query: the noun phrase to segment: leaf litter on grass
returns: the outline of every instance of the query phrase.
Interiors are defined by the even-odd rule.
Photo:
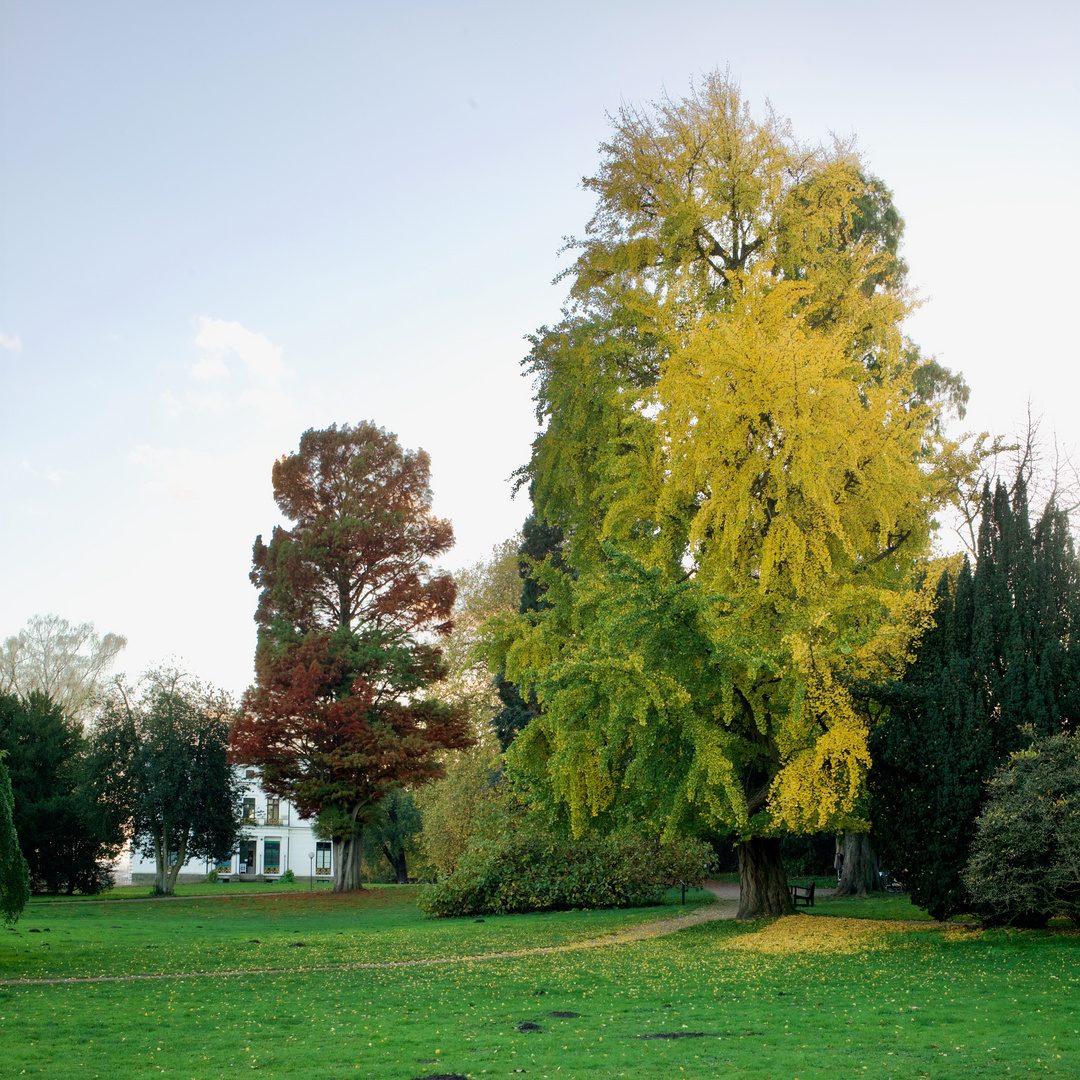
[[[808,954],[853,954],[880,950],[888,947],[888,934],[910,928],[887,922],[845,918],[831,918],[827,921],[797,916],[788,916],[768,923],[760,929],[719,942],[717,947],[725,951],[750,951],[773,955]]]
[[[825,1080],[849,1069],[864,1076],[1002,1077],[1026,1068],[1060,1078],[1080,1053],[1074,1017],[1080,1002],[1080,939],[1069,933],[946,930],[940,927],[874,926],[860,919],[855,933],[839,919],[819,920],[828,926],[827,938],[804,915],[758,924],[710,923],[671,935],[578,950],[472,958],[440,966],[325,973],[294,972],[200,984],[141,984],[139,992],[108,986],[0,991],[5,1026],[16,1020],[8,1008],[24,1013],[10,1034],[27,1049],[19,1066],[33,1062],[61,1075],[69,1035],[103,1025],[92,1046],[95,1064],[115,1080],[139,1080],[149,1053],[203,1078],[237,1066],[236,1038],[247,1043],[268,1024],[282,1037],[275,1045],[276,1063],[260,1057],[262,1075],[307,1080],[346,1075],[405,1080],[420,1062],[423,1079],[456,1074],[484,1080],[521,1070],[558,1080],[670,1080],[674,1076],[710,1080],[720,1073]],[[576,1017],[553,1018],[543,1034],[517,1032],[517,1023],[538,1020],[538,988],[546,988],[545,1011],[580,1012]],[[131,1048],[133,1035],[154,1042],[121,1059],[114,1050]],[[521,941],[534,921],[510,919]],[[329,1063],[347,1047],[345,1073]]]

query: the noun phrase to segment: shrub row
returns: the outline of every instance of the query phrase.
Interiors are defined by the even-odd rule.
[[[435,916],[502,914],[535,911],[646,906],[660,902],[667,888],[681,880],[689,884],[701,884],[712,849],[698,840],[683,840],[658,845],[632,833],[565,841],[541,834],[511,833],[497,838],[482,840],[463,854],[454,873],[420,892],[420,908]]]

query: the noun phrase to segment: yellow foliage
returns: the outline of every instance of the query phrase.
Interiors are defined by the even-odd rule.
[[[533,339],[540,418],[548,423],[528,470],[538,510],[568,536],[564,560],[574,574],[549,574],[548,611],[506,618],[488,629],[488,655],[545,707],[508,755],[512,765],[568,810],[575,832],[606,813],[628,813],[672,832],[696,823],[746,836],[866,827],[867,720],[849,692],[850,680],[898,677],[930,619],[931,597],[919,587],[935,513],[980,455],[943,439],[939,418],[945,402],[915,385],[919,356],[903,339],[899,325],[911,308],[895,248],[902,225],[880,183],[866,178],[852,148],[801,149],[775,114],[755,122],[730,79],[710,76],[684,102],[666,99],[647,112],[623,109],[598,176],[586,183],[601,199],[574,273],[577,314]]]
[[[423,821],[421,844],[425,861],[443,875],[451,873],[479,827],[484,806],[497,797],[497,789],[493,784],[493,777],[501,765],[501,757],[496,750],[481,744],[468,750],[452,752],[444,763],[444,776],[418,789],[415,796]]]

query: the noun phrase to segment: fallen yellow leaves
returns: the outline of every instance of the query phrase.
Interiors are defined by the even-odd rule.
[[[776,955],[805,954],[847,954],[874,951],[888,947],[887,934],[903,928],[889,922],[859,919],[835,918],[819,918],[792,916],[773,921],[758,931],[722,940],[716,946],[722,951],[736,951],[757,952]]]

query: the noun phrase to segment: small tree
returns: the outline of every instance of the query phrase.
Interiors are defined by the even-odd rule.
[[[963,877],[969,896],[989,923],[1042,927],[1051,916],[1066,915],[1080,922],[1080,742],[1075,735],[1061,734],[1036,740],[1031,748],[1013,753],[990,780],[985,806],[977,821],[975,842]]]
[[[466,707],[476,736],[486,741],[493,719],[501,707],[500,692],[478,648],[486,621],[495,615],[517,610],[521,591],[519,571],[521,536],[512,536],[494,547],[489,558],[462,569],[454,575],[457,592],[451,616],[453,627],[442,648],[447,667],[447,678],[438,684],[436,691],[443,700]]]
[[[398,884],[408,883],[408,858],[418,850],[423,821],[413,793],[398,789],[389,794],[379,805],[377,814],[364,839],[380,853],[389,865]]]
[[[85,787],[86,741],[81,725],[44,694],[34,691],[26,699],[0,694],[0,749],[8,752],[7,762],[15,801],[14,819],[22,850],[30,868],[32,888],[36,891],[97,893],[112,884],[110,860],[117,853],[120,837],[108,836]]]
[[[181,868],[188,859],[212,859],[233,848],[241,831],[241,786],[227,760],[228,733],[234,707],[228,696],[176,671],[163,669],[148,674],[139,693],[119,682],[104,703],[91,737],[89,779],[105,819],[138,849],[156,859],[156,891],[171,896]]]
[[[4,753],[0,751],[0,914],[7,923],[15,922],[28,901],[30,893],[30,880],[29,869],[20,849],[13,821],[13,795],[8,772],[3,760]]]
[[[444,776],[418,792],[417,800],[423,819],[423,849],[426,859],[441,877],[454,872],[459,860],[477,834],[484,827],[484,812],[498,797],[500,789],[501,757],[494,747],[481,745],[466,752],[450,756],[444,764]]]

